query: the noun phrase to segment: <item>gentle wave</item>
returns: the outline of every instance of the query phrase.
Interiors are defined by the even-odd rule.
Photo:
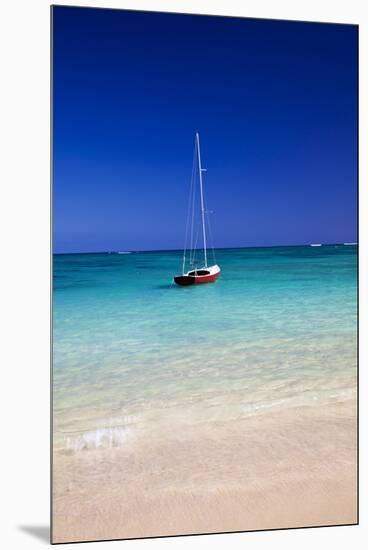
[[[121,425],[106,426],[106,421],[99,421],[104,425],[95,429],[81,430],[64,436],[59,449],[62,454],[74,454],[84,451],[115,448],[124,446],[134,435],[151,433],[156,428],[166,430],[167,423],[176,425],[178,429],[183,429],[189,424],[193,426],[206,424],[210,427],[213,421],[233,421],[265,413],[272,409],[285,410],[297,407],[326,405],[336,403],[342,403],[356,398],[355,388],[343,388],[333,390],[308,392],[304,394],[277,399],[266,399],[245,403],[217,403],[217,406],[201,406],[187,407],[177,405],[170,410],[169,414],[163,414],[162,410],[158,409],[145,418],[129,417],[114,420],[124,420]]]
[[[279,408],[285,409],[297,407],[310,406],[320,406],[337,403],[342,403],[356,398],[356,392],[355,388],[344,388],[335,390],[308,391],[304,394],[299,394],[295,396],[289,396],[282,399],[265,401],[267,400],[246,404],[242,408],[242,412],[247,416],[252,416],[267,411],[268,409]]]

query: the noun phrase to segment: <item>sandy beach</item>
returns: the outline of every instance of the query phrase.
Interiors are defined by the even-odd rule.
[[[341,524],[353,524],[357,522],[356,467],[356,406],[355,399],[334,404],[275,410],[230,422],[214,422],[190,427],[173,423],[167,418],[153,429],[141,433],[121,447],[80,451],[71,455],[54,453],[54,509],[53,542],[59,542],[139,537]]]

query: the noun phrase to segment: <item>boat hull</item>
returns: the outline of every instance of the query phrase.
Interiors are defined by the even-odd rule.
[[[195,283],[194,278],[195,277],[190,277],[186,275],[180,275],[182,276],[178,276],[174,277],[174,279],[175,283],[181,286],[187,286],[191,285]]]
[[[220,275],[220,269],[217,265],[205,270],[209,272],[205,274],[196,274],[196,272],[189,273],[181,275],[174,277],[175,283],[181,286],[187,286],[195,284],[200,284],[211,283],[216,281]]]

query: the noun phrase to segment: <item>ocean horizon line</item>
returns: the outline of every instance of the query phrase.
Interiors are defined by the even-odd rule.
[[[182,252],[184,248],[168,248],[166,249],[148,249],[114,250],[85,251],[71,252],[52,252],[53,256],[66,255],[75,255],[86,254],[84,255],[93,254],[124,254],[147,253],[178,252]],[[347,242],[315,243],[293,244],[271,245],[260,245],[220,247],[214,247],[213,250],[235,250],[242,249],[275,248],[282,248],[314,246],[358,246],[358,242]],[[198,252],[204,248],[197,248]]]

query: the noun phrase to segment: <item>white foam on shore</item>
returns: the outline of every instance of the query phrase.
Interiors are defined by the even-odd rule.
[[[74,436],[67,436],[65,439],[65,450],[69,453],[74,453],[85,450],[100,449],[104,449],[121,446],[126,443],[131,431],[130,427],[122,426],[118,426],[116,427],[112,427],[98,428],[94,430],[86,431]]]
[[[89,428],[66,432],[63,438],[62,449],[68,454],[72,454],[86,450],[107,449],[124,445],[133,433],[133,426],[137,421],[136,416],[126,415],[125,416],[99,420],[94,428]]]

